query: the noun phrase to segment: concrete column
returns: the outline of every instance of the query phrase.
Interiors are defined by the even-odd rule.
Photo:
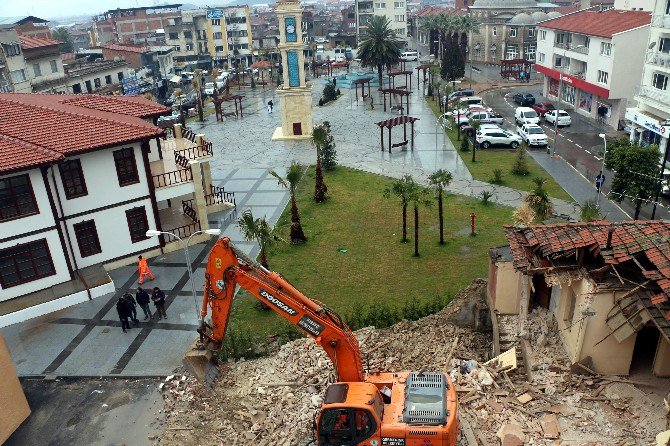
[[[212,180],[211,175],[211,167],[209,161],[203,161],[201,162],[203,182],[204,195],[207,195],[211,193]]]
[[[195,137],[195,142],[198,147],[203,147],[205,144],[206,143],[204,134],[197,134]],[[196,158],[200,156],[200,150],[198,150],[196,154]]]
[[[183,138],[182,131],[182,125],[180,124],[174,124],[174,135],[175,139],[181,139]]]
[[[209,229],[206,202],[202,185],[203,183],[203,176],[201,170],[201,163],[197,161],[190,161],[189,164],[191,168],[194,187],[194,202],[197,215],[200,222],[201,230]]]

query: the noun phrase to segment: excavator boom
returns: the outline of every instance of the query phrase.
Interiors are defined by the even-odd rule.
[[[202,382],[209,384],[216,375],[216,359],[222,347],[237,285],[243,288],[278,314],[310,335],[327,353],[334,365],[338,376],[338,380],[350,382],[362,382],[364,378],[361,356],[357,340],[351,331],[335,312],[323,305],[308,298],[301,293],[279,274],[268,270],[250,258],[235,246],[229,239],[224,237],[218,240],[210,251],[206,269],[203,302],[201,312],[203,322],[199,329],[200,339],[196,344],[184,357],[184,364]],[[208,314],[211,318],[211,323],[205,322]]]

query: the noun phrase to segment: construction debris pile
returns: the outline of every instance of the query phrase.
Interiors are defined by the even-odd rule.
[[[355,332],[361,347],[364,365],[369,371],[434,370],[450,374],[459,392],[462,429],[459,445],[554,445],[563,444],[586,445],[647,445],[665,426],[665,412],[652,402],[640,403],[635,387],[621,378],[592,376],[583,368],[572,374],[550,315],[542,311],[533,312],[522,328],[515,317],[498,317],[499,331],[518,345],[498,358],[490,359],[494,341],[493,335],[470,328],[475,313],[485,299],[486,281],[476,280],[440,312],[417,321],[403,321],[387,329],[364,328]],[[304,338],[284,345],[273,355],[251,361],[242,360],[224,365],[222,376],[213,391],[208,391],[185,375],[173,375],[160,387],[166,403],[167,431],[156,443],[163,446],[204,445],[304,446],[311,437],[313,418],[320,406],[326,386],[334,379],[332,364],[323,350],[310,339]],[[520,354],[521,344],[528,344]]]

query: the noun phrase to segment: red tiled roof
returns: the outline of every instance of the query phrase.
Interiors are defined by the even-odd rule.
[[[550,20],[542,22],[539,26],[546,28],[577,33],[594,36],[609,38],[616,34],[651,24],[651,13],[643,11],[625,11],[613,9],[601,12],[592,10],[584,10],[580,11]]]
[[[140,118],[144,118],[169,114],[171,109],[154,102],[138,96],[118,96],[87,94],[75,95],[60,96],[66,98],[60,102],[65,104],[69,104],[90,109],[122,114]]]
[[[437,15],[441,14],[452,15],[466,15],[468,11],[464,10],[455,8],[448,8],[436,6],[428,6],[412,14],[417,17],[425,17],[431,15]]]
[[[61,53],[60,57],[63,62],[71,60],[75,60],[76,57],[74,53]]]
[[[145,53],[150,51],[150,49],[146,47],[140,45],[120,44],[110,44],[106,45],[102,45],[101,48],[110,50],[130,52],[137,53]]]
[[[23,50],[56,45],[60,45],[62,42],[56,40],[34,37],[33,36],[21,35],[19,40],[21,41],[21,46]]]
[[[144,113],[152,107],[141,102],[151,102],[142,98],[124,98],[126,109],[115,112],[104,110],[105,96],[99,96],[85,106],[70,102],[76,95],[29,94],[3,93],[0,97],[0,137],[7,141],[0,151],[0,172],[31,167],[37,164],[53,161],[53,151],[58,155],[70,155],[160,136],[163,131],[132,113]],[[110,96],[108,109],[118,109],[119,101]]]

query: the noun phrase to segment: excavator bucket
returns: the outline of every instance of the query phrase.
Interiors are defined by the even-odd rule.
[[[187,370],[191,373],[202,383],[208,388],[212,389],[215,382],[220,374],[220,370],[218,365],[218,361],[211,350],[206,349],[198,339],[196,339],[189,350],[184,354],[183,363]]]

